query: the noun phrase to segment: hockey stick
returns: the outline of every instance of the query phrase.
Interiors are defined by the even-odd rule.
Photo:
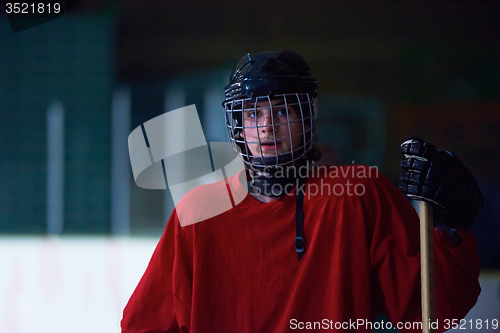
[[[432,207],[428,202],[420,201],[419,212],[420,210],[420,244],[421,266],[421,286],[422,308],[422,333],[430,333],[435,331],[431,327],[431,323],[435,322],[435,300],[434,277],[433,237],[433,224]]]

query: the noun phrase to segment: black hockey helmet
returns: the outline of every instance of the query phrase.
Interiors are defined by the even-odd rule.
[[[225,94],[226,98],[224,103],[237,99],[243,99],[268,95],[272,96],[280,94],[293,93],[308,93],[311,98],[315,98],[317,94],[317,82],[311,75],[309,67],[303,58],[295,52],[290,50],[283,50],[281,51],[270,51],[251,54],[249,53],[240,60],[231,74],[229,83],[225,89]]]
[[[317,82],[311,75],[309,67],[303,58],[295,52],[290,50],[270,51],[251,54],[249,53],[239,61],[230,76],[229,83],[225,88],[225,99],[223,105],[225,112],[228,135],[234,149],[239,152],[246,165],[251,168],[261,170],[268,167],[279,166],[293,166],[304,160],[318,160],[320,155],[319,151],[315,146],[316,137],[314,124],[316,117],[316,113],[314,100],[317,95]],[[257,102],[269,102],[269,107],[272,108],[271,101],[278,98],[284,101],[285,108],[294,107],[301,119],[303,129],[301,135],[303,139],[300,147],[293,147],[289,153],[271,156],[254,156],[250,153],[243,135],[244,129],[250,127],[243,124],[243,112],[248,109],[249,105],[256,110]],[[315,154],[311,154],[314,150]]]

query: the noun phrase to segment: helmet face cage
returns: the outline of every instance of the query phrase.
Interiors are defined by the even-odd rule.
[[[316,140],[315,126],[316,112],[313,98],[307,93],[291,93],[289,94],[279,94],[272,96],[268,95],[242,99],[237,99],[224,102],[225,116],[229,139],[234,150],[239,153],[247,167],[253,170],[262,171],[268,168],[283,166],[296,166],[298,162],[304,160],[310,152]],[[271,121],[266,124],[256,119],[258,114],[267,113]],[[278,145],[286,141],[291,149],[286,152],[278,153]],[[274,152],[268,148],[264,154],[261,144],[269,144],[274,148]],[[262,132],[263,128],[272,133],[272,139],[268,133],[264,139]],[[258,148],[256,152],[252,153],[249,148],[249,144]]]

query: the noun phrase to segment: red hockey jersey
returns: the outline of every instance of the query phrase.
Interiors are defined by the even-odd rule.
[[[242,186],[238,177],[230,177],[228,186],[223,182],[200,187],[188,194],[177,207],[198,222],[182,227],[174,211],[145,273],[124,310],[121,330],[126,333],[181,332],[260,332],[285,332],[307,329],[311,331],[334,330],[372,332],[371,321],[381,313],[391,319],[393,327],[405,331],[421,331],[420,286],[419,219],[414,209],[402,194],[383,176],[366,167],[352,165],[336,169],[316,169],[305,185],[304,208],[304,222],[305,254],[299,262],[295,249],[295,195],[289,195],[268,203],[261,203],[249,195],[232,209],[205,220],[198,218],[204,211],[203,207],[217,205],[228,188],[235,189]],[[475,303],[480,292],[478,281],[479,263],[474,236],[469,230],[459,230],[465,241],[455,248],[441,232],[435,231],[436,309],[440,332],[447,328],[447,320],[463,318]]]

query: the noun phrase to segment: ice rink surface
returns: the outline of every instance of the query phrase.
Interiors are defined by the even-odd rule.
[[[59,238],[41,237],[12,237],[2,236],[0,240],[0,332],[17,333],[109,333],[121,332],[119,325],[123,308],[146,268],[159,238],[66,237]],[[456,330],[472,332],[495,332],[490,323],[494,319],[500,320],[500,271],[483,271],[480,278],[482,293],[477,304],[468,315],[466,319],[475,321],[480,318],[483,324],[481,329]],[[486,319],[490,324],[489,330],[486,326]]]

